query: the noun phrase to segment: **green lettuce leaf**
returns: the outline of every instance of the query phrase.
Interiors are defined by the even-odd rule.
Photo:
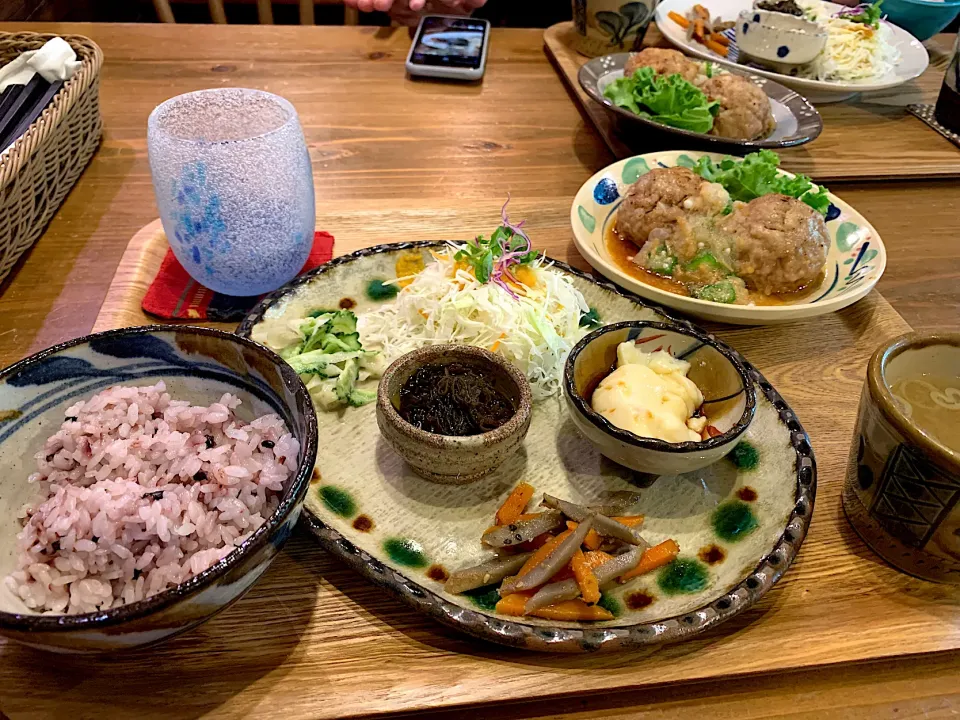
[[[732,200],[746,202],[770,193],[778,193],[799,199],[825,216],[830,208],[830,201],[825,188],[815,186],[807,176],[801,174],[791,177],[779,174],[777,170],[780,160],[774,152],[765,149],[755,153],[749,154],[740,161],[726,156],[718,163],[705,156],[699,159],[694,170],[706,180],[721,184],[728,192]]]
[[[639,68],[632,76],[615,80],[604,91],[604,95],[616,105],[648,119],[670,126],[695,132],[706,133],[712,129],[715,117],[719,110],[719,103],[709,100],[701,90],[677,74],[667,76],[657,75],[652,68]]]

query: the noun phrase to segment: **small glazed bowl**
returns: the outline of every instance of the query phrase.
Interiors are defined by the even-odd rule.
[[[778,67],[789,67],[805,64],[814,60],[824,48],[828,34],[815,22],[789,14],[757,9],[741,11],[736,24],[736,37],[737,45],[741,52],[760,62]]]
[[[584,337],[570,352],[565,367],[563,386],[570,414],[579,431],[605,456],[619,464],[637,471],[654,475],[665,475],[694,471],[720,460],[736,446],[753,419],[757,407],[754,386],[736,352],[713,337],[691,327],[648,321],[630,321],[612,324],[598,329]],[[596,385],[616,367],[618,344],[632,340],[646,351],[665,350],[675,357],[692,363],[688,376],[700,389],[705,399],[703,409],[708,422],[723,433],[707,440],[676,443],[640,436],[615,426],[591,408],[590,397]]]
[[[920,41],[925,41],[940,32],[955,19],[960,11],[960,0],[885,0],[882,7],[887,19],[892,23],[906,30]]]
[[[530,426],[532,405],[531,389],[525,376],[514,366],[500,356],[478,347],[448,344],[422,348],[406,354],[389,366],[379,382],[376,414],[379,428],[384,439],[408,464],[421,477],[440,484],[462,485],[475,481],[492,472],[520,448]],[[400,390],[409,378],[420,368],[428,365],[458,363],[477,368],[492,378],[497,388],[511,400],[516,411],[513,417],[501,426],[489,432],[471,436],[447,436],[424,431],[403,419],[398,412]]]
[[[960,451],[946,446],[918,426],[890,390],[901,379],[915,379],[930,375],[956,380],[953,387],[960,390],[960,334],[924,334],[910,333],[877,350],[869,361],[852,449],[851,467],[856,469],[848,474],[843,496],[844,508],[853,527],[868,545],[891,565],[907,573],[933,581],[960,585]],[[960,404],[960,391],[947,398],[954,405]],[[960,409],[953,411],[953,423],[960,422]]]
[[[102,653],[156,643],[202,623],[241,597],[262,575],[286,541],[298,519],[317,456],[317,420],[310,396],[296,373],[274,352],[240,336],[204,328],[148,326],[104,332],[76,339],[41,352],[0,371],[0,631],[0,635],[37,648],[64,653]],[[19,508],[36,498],[37,488],[26,481],[36,469],[35,455],[63,421],[67,407],[113,385],[143,386],[163,380],[172,396],[206,406],[216,402],[228,391],[243,400],[238,412],[244,417],[277,412],[300,443],[297,471],[287,481],[277,509],[247,540],[216,564],[176,586],[140,601],[98,612],[72,615],[43,615],[27,608],[3,580],[16,569]]]

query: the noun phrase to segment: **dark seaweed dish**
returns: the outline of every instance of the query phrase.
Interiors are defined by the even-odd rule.
[[[476,368],[460,363],[426,365],[418,369],[403,385],[400,391],[398,412],[404,420],[427,432],[451,436],[471,436],[491,431],[505,424],[517,411],[509,398],[497,388],[491,379]]]

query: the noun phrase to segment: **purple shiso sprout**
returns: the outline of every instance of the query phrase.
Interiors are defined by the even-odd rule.
[[[845,18],[854,17],[865,11],[873,5],[873,3],[861,3],[853,7],[842,8],[831,16],[835,18]],[[883,15],[880,19],[885,20],[887,16]]]
[[[529,238],[522,228],[524,221],[514,224],[510,222],[506,209],[510,201],[510,194],[501,209],[502,226],[508,229],[516,236],[522,238],[525,242],[525,247],[511,251],[501,242],[501,254],[496,263],[491,274],[491,279],[515,299],[520,298],[505,281],[504,278],[518,285],[520,284],[516,277],[510,272],[509,267],[520,263],[519,258],[529,253],[533,247]]]

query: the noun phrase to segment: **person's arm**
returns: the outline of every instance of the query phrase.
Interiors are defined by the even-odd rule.
[[[356,8],[363,12],[381,11],[396,16],[406,16],[415,15],[423,12],[444,14],[449,13],[460,13],[467,14],[484,5],[487,0],[344,0],[347,6]]]

